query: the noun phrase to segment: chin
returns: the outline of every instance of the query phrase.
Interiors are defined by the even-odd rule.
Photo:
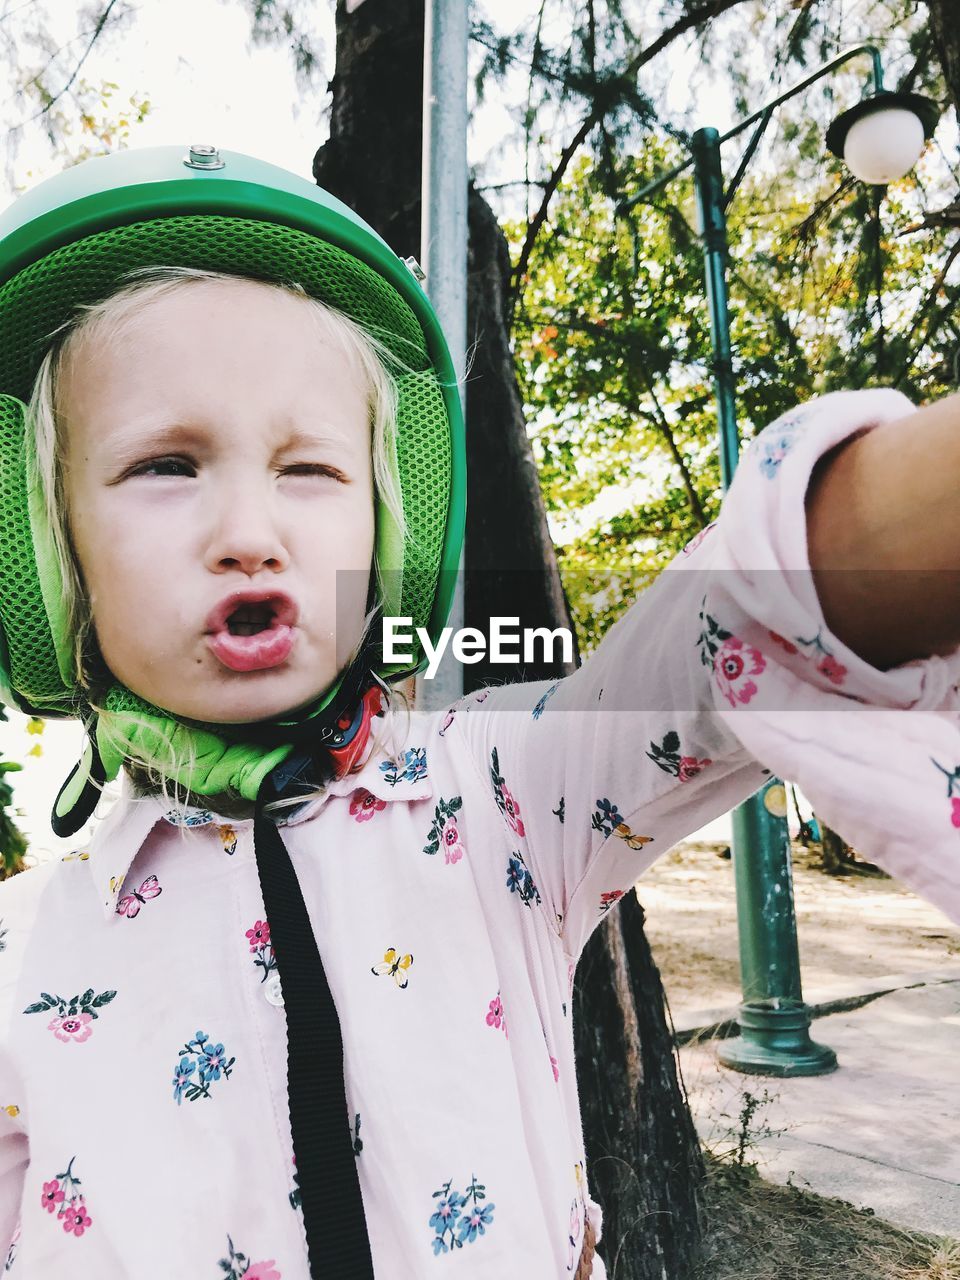
[[[312,705],[329,688],[332,680],[304,695],[293,694],[255,697],[245,696],[232,705],[232,700],[221,698],[204,707],[202,711],[174,712],[192,720],[211,725],[241,725],[288,718]]]

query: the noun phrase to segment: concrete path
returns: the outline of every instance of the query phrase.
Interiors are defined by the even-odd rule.
[[[902,1227],[960,1238],[960,966],[951,965],[936,973],[891,976],[852,990],[838,982],[829,990],[804,992],[810,1005],[860,1004],[815,1018],[812,1037],[837,1052],[839,1068],[826,1076],[786,1079],[743,1074],[718,1065],[715,1040],[690,1040],[680,1048],[681,1067],[700,1136],[708,1146],[720,1150],[736,1145],[740,1114],[747,1092],[761,1101],[750,1126],[754,1137],[747,1154],[765,1177],[846,1200]],[[674,1012],[679,1039],[708,1024],[723,1023],[733,1010]]]

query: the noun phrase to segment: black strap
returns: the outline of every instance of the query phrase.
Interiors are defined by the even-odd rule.
[[[254,827],[256,860],[273,949],[278,968],[287,1023],[289,1112],[307,1242],[311,1277],[341,1280],[373,1280],[374,1274],[345,1095],[342,1040],[339,1020],[294,867],[275,823],[263,813],[263,804],[276,795],[276,780],[267,779],[258,796]]]
[[[95,730],[87,725],[88,742],[81,760],[73,768],[61,787],[55,801],[50,819],[53,832],[59,838],[70,838],[89,820],[100,800],[105,782],[105,771],[96,743]],[[91,754],[87,760],[87,750]]]

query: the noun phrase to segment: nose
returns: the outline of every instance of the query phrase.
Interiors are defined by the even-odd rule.
[[[268,487],[248,482],[238,482],[223,489],[214,501],[204,561],[206,568],[215,573],[238,571],[252,577],[260,571],[280,572],[288,567],[290,560],[288,547],[279,525],[273,497]]]

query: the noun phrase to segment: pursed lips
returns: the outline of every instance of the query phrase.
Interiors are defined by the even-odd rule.
[[[205,622],[205,640],[212,653],[229,670],[240,672],[265,670],[282,665],[289,657],[296,642],[299,611],[294,600],[283,592],[247,590],[231,592],[211,610]]]

